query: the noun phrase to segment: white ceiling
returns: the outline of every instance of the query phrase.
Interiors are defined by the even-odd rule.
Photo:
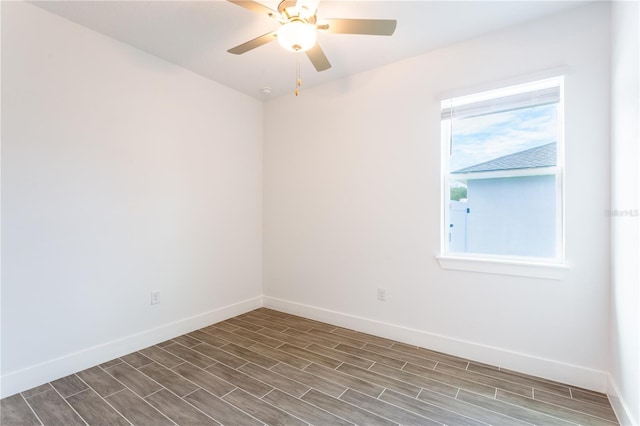
[[[304,89],[417,55],[440,47],[585,4],[586,1],[338,1],[321,0],[317,18],[350,18],[395,19],[399,22],[395,34],[390,37],[320,33],[318,40],[332,65],[329,70],[317,72],[304,54],[287,52],[274,42],[238,56],[225,52],[230,48],[277,28],[278,22],[223,0],[195,1],[35,1],[35,5],[108,36],[143,50],[210,79],[262,100],[292,93],[295,86],[296,64],[298,60]],[[277,10],[278,0],[259,0],[263,4]],[[269,96],[262,93],[262,87],[270,87],[273,91]]]

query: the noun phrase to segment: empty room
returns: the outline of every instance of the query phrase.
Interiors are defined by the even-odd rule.
[[[299,0],[121,1],[1,1],[1,253],[0,425],[640,425],[640,9],[638,1],[357,1]]]

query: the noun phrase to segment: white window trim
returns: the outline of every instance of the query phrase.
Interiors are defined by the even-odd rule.
[[[510,260],[506,258],[494,259],[485,256],[481,257],[465,257],[450,255],[436,257],[442,269],[494,274],[547,279],[556,280],[563,280],[569,270],[569,266],[564,263],[543,263],[533,260],[529,261],[525,260]]]
[[[558,256],[550,259],[538,258],[527,258],[504,256],[496,256],[485,254],[459,253],[447,253],[447,230],[445,224],[449,222],[447,204],[444,194],[448,194],[450,173],[449,167],[448,150],[442,143],[441,148],[441,186],[442,190],[441,203],[441,254],[436,257],[442,269],[515,276],[559,280],[563,279],[570,268],[566,263],[565,254],[565,237],[564,172],[564,83],[562,79],[566,73],[560,73],[545,76],[544,80],[560,80],[560,99],[558,115],[560,125],[559,134],[562,141],[558,140],[559,144],[558,155],[558,166],[540,170],[531,174],[552,174],[556,175],[557,195],[556,203],[557,225],[556,233]],[[525,81],[515,85],[527,84]],[[496,177],[487,175],[482,178]],[[497,90],[493,88],[486,91]],[[475,173],[476,178],[481,177]],[[481,90],[475,93],[481,94]]]

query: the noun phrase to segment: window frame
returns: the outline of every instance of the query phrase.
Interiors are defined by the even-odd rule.
[[[556,194],[555,244],[556,248],[556,257],[550,258],[474,253],[465,253],[449,252],[449,212],[451,171],[450,170],[450,128],[444,125],[446,119],[441,116],[440,120],[441,128],[440,134],[441,146],[441,208],[440,233],[441,237],[440,254],[436,257],[442,269],[450,269],[477,272],[554,279],[562,279],[568,268],[565,255],[565,199],[564,192],[565,154],[565,116],[564,75],[556,75],[546,78],[532,79],[521,83],[498,86],[494,88],[439,98],[441,115],[447,102],[450,108],[454,101],[460,105],[470,104],[515,93],[529,92],[541,87],[559,87],[559,96],[557,112],[558,128],[558,136],[556,141],[557,157],[556,166],[550,166],[540,170],[526,169],[504,173],[505,177],[509,177],[551,174],[555,176]],[[493,178],[496,172],[481,173],[475,172],[474,178]]]

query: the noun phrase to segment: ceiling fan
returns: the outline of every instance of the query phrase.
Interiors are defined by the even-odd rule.
[[[277,39],[282,47],[290,51],[305,52],[317,71],[323,71],[330,68],[331,64],[317,42],[317,30],[331,33],[344,34],[379,35],[390,36],[394,33],[397,24],[396,20],[366,19],[324,19],[318,20],[316,13],[319,0],[284,0],[279,3],[277,11],[253,0],[227,0],[232,3],[254,12],[265,15],[278,21],[281,25],[279,29],[262,35],[228,50],[229,53],[240,55]]]

